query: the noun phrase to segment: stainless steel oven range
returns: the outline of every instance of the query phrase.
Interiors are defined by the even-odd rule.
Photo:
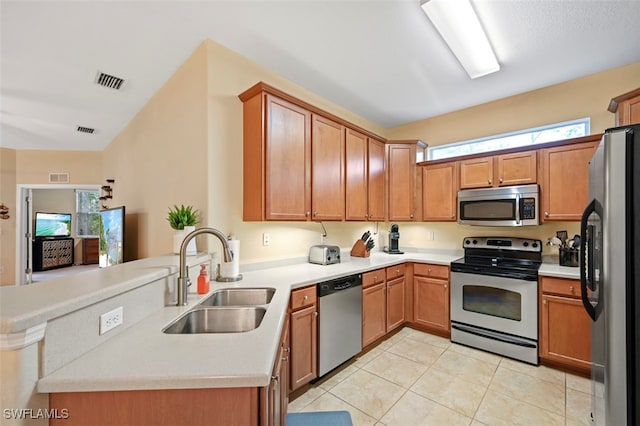
[[[451,295],[450,299],[451,329],[451,341],[489,351],[536,365],[538,364],[538,270],[541,263],[542,244],[541,240],[504,237],[468,237],[463,240],[464,257],[451,263]]]

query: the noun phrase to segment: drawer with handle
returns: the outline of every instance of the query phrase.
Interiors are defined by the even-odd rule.
[[[392,266],[386,268],[386,276],[387,280],[388,280],[403,276],[405,275],[405,264],[401,264],[401,265]]]
[[[383,269],[363,273],[362,280],[363,288],[367,288],[385,281],[385,270]]]
[[[418,263],[414,263],[414,275],[420,276],[431,277],[441,279],[449,279],[449,267],[445,265],[441,265]]]
[[[541,287],[543,293],[548,293],[567,296],[572,297],[580,297],[580,292],[581,292],[579,280],[568,279],[549,277],[541,277]]]
[[[308,306],[310,306],[316,303],[316,285],[298,289],[292,291],[291,295],[290,306],[292,310],[296,310]]]

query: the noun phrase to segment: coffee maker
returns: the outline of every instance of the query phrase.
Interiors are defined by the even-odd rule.
[[[389,241],[387,249],[384,251],[390,254],[402,254],[405,253],[399,250],[399,236],[400,238],[399,228],[397,224],[392,224],[391,229],[389,233]]]

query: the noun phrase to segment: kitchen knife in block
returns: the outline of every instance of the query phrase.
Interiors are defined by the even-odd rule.
[[[368,257],[370,256],[370,252],[366,249],[365,243],[361,240],[357,240],[352,248],[350,253],[352,257]]]

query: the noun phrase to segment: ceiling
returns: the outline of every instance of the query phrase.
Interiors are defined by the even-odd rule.
[[[102,150],[206,38],[216,41],[329,100],[383,126],[390,127],[464,108],[635,62],[640,61],[640,0],[471,0],[502,66],[499,72],[471,81],[420,8],[420,0],[320,1],[160,1],[0,1],[1,65],[0,146],[18,149]],[[98,70],[126,79],[120,92],[93,84]],[[97,129],[93,134],[76,132],[78,125]]]

